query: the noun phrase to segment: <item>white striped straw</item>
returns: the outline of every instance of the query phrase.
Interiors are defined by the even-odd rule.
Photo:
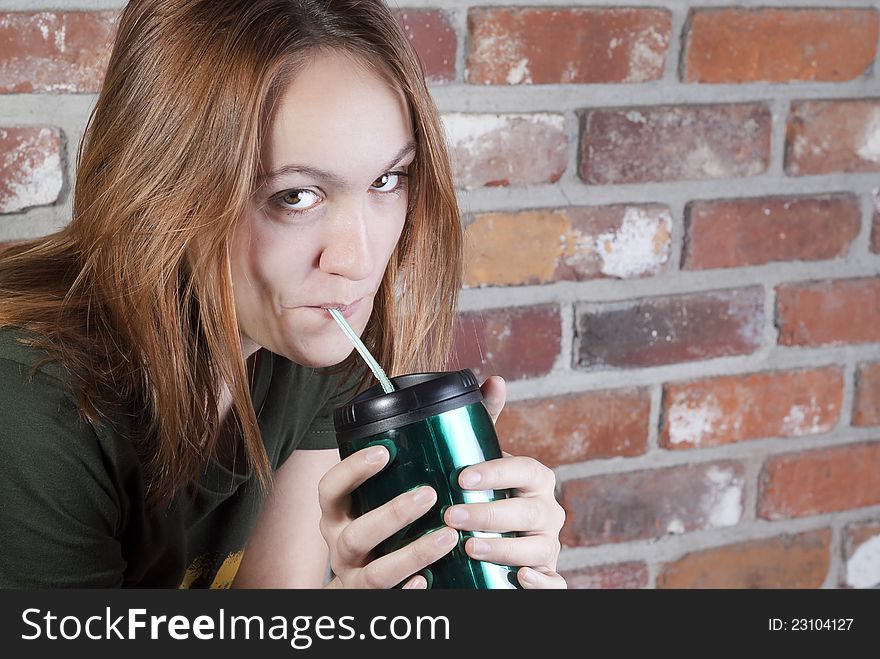
[[[385,393],[390,393],[394,391],[394,387],[385,373],[378,363],[368,350],[361,340],[347,322],[338,309],[332,308],[327,309],[372,371]]]

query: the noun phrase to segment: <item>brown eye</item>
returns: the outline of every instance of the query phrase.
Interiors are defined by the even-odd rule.
[[[392,192],[398,189],[404,179],[407,175],[402,172],[387,172],[373,182],[372,187],[376,190],[382,192]]]
[[[309,190],[299,189],[294,189],[282,193],[275,197],[277,205],[286,211],[297,212],[307,211],[317,205],[320,201],[320,197],[315,193]]]

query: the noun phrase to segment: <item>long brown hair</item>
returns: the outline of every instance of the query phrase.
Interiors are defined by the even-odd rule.
[[[151,503],[167,505],[184,482],[198,476],[201,464],[216,451],[219,396],[224,383],[230,389],[248,460],[265,487],[272,479],[251,401],[233,297],[229,254],[231,239],[260,174],[260,154],[277,99],[298,69],[319,50],[339,50],[356,56],[403,93],[412,116],[418,152],[411,168],[408,216],[403,233],[387,270],[363,339],[390,374],[441,368],[446,361],[461,276],[461,228],[442,128],[417,56],[387,6],[378,0],[132,0],[121,13],[106,77],[79,150],[72,221],[56,234],[10,247],[0,255],[0,326],[27,330],[33,344],[67,367],[83,417],[94,424],[110,421],[122,413],[132,416],[133,440],[143,459]],[[353,373],[358,361],[354,354],[338,370]]]

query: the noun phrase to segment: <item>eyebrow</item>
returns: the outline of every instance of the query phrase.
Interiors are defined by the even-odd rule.
[[[345,181],[337,175],[329,171],[304,165],[286,164],[274,170],[267,174],[259,175],[256,187],[260,187],[280,177],[293,174],[303,174],[324,180],[340,187],[345,186]],[[382,168],[383,173],[389,170],[401,160],[411,153],[415,151],[417,146],[415,141],[410,141],[391,159],[389,163]]]

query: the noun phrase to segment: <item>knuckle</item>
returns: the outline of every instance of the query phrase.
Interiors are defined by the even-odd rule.
[[[405,523],[410,521],[410,512],[407,504],[409,500],[406,495],[401,495],[391,500],[390,505],[390,515],[399,523]]]
[[[490,539],[485,540],[489,545],[489,555],[495,558],[495,562],[510,564],[516,562],[515,540],[499,541],[494,541]]]
[[[556,473],[551,469],[545,465],[542,465],[549,488],[552,491],[554,491],[556,487],[557,481]]]
[[[496,504],[490,503],[484,506],[481,517],[484,519],[480,520],[475,520],[477,526],[482,526],[489,530],[494,528],[499,519],[499,514]]]
[[[527,530],[535,530],[539,529],[543,518],[543,513],[541,505],[535,500],[528,500],[525,509],[526,521],[529,526]]]
[[[552,566],[555,561],[555,557],[557,553],[556,543],[552,541],[543,541],[540,559],[540,565],[545,566]]]
[[[349,557],[358,555],[359,551],[359,545],[356,532],[352,530],[352,526],[348,525],[342,530],[337,539],[337,547],[342,554]]]
[[[369,589],[375,589],[384,588],[384,584],[379,573],[379,570],[375,563],[370,563],[362,569],[361,574],[362,584]]]
[[[564,525],[566,518],[566,513],[564,508],[557,502],[554,507],[554,529],[558,532]]]
[[[529,466],[530,476],[533,482],[543,484],[549,481],[548,476],[549,468],[533,458],[529,458]]]

